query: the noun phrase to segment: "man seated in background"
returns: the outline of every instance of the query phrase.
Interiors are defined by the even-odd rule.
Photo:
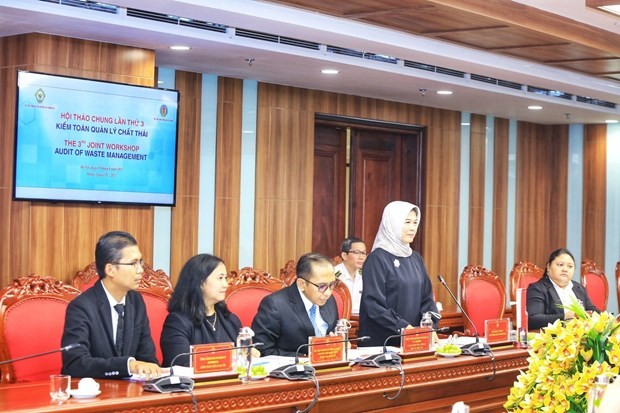
[[[133,374],[143,376],[146,380],[161,376],[161,370],[157,363],[155,346],[151,334],[144,301],[140,293],[136,292],[142,277],[142,255],[134,237],[126,232],[114,231],[103,235],[96,244],[95,255],[96,265],[99,279],[94,285],[70,302],[67,308],[62,343],[63,347],[72,344],[79,344],[79,347],[67,351],[62,354],[63,364],[62,373],[77,377],[110,378],[126,378]]]
[[[255,333],[254,341],[265,343],[259,349],[263,356],[270,355],[295,356],[299,346],[308,342],[309,336],[324,336],[334,331],[338,317],[336,301],[332,296],[332,290],[338,282],[335,276],[334,268],[329,259],[319,253],[308,253],[299,258],[296,268],[297,280],[290,286],[264,297],[260,304],[256,315],[252,324],[252,328]],[[308,350],[301,350],[300,354],[306,355]]]
[[[352,300],[352,314],[358,315],[363,286],[362,275],[361,270],[367,255],[365,243],[360,238],[354,237],[349,237],[344,240],[341,245],[341,254],[342,262],[334,267],[338,279],[346,285],[350,292]]]

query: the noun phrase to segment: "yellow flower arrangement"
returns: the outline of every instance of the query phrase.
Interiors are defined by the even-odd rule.
[[[615,317],[607,312],[587,314],[580,302],[576,301],[567,307],[576,314],[575,318],[568,320],[558,320],[553,324],[545,328],[532,340],[531,345],[528,370],[521,372],[513,386],[504,407],[510,412],[524,412],[585,413],[587,409],[587,395],[594,382],[597,375],[605,374],[614,376],[620,373],[620,324]]]

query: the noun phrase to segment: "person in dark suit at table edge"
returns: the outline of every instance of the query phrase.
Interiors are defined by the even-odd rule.
[[[91,287],[70,302],[67,308],[62,343],[62,347],[72,344],[81,344],[76,348],[62,353],[62,373],[77,377],[112,378],[125,378],[134,374],[149,379],[161,376],[161,369],[157,363],[155,346],[150,331],[149,322],[144,301],[140,293],[136,292],[142,277],[143,269],[142,255],[135,239],[131,234],[119,231],[112,231],[102,236],[98,241],[95,251],[95,259],[99,280]],[[123,334],[116,334],[120,330]]]
[[[295,356],[297,348],[308,341],[309,336],[324,336],[332,332],[336,325],[338,317],[337,305],[332,295],[332,290],[338,282],[335,276],[334,267],[326,256],[316,253],[308,253],[299,258],[296,268],[297,280],[290,286],[267,296],[262,300],[252,324],[252,328],[255,333],[255,341],[265,343],[259,350],[263,356],[270,355]],[[305,355],[308,351],[301,349],[300,354]],[[314,316],[315,324],[310,320]]]
[[[574,318],[575,314],[570,310],[559,307],[570,305],[573,298],[580,301],[586,311],[599,311],[591,301],[585,289],[580,283],[571,281],[576,267],[574,258],[570,251],[564,248],[560,248],[551,253],[547,262],[543,277],[536,282],[529,285],[527,291],[528,330],[539,329],[559,319],[564,320]]]

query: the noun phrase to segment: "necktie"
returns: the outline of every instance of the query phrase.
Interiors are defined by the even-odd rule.
[[[123,347],[124,325],[124,304],[118,304],[113,307],[118,312],[118,320],[116,336],[116,341],[115,343],[118,354],[122,354]]]
[[[317,306],[314,303],[309,310],[308,312],[311,323],[314,329],[316,337],[317,336],[322,336],[320,332],[319,328],[317,324],[316,317]]]

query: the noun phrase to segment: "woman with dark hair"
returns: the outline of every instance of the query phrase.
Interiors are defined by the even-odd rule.
[[[539,329],[560,319],[567,320],[575,317],[574,312],[562,307],[570,305],[576,298],[581,302],[586,311],[599,311],[591,301],[582,285],[572,280],[575,269],[575,263],[573,255],[566,248],[561,248],[552,252],[548,259],[543,277],[538,281],[529,285],[527,291],[528,329]]]
[[[189,259],[183,267],[173,294],[168,305],[169,313],[164,323],[160,342],[163,355],[163,366],[169,366],[176,355],[189,352],[189,346],[197,344],[228,342],[235,342],[238,334],[242,326],[239,318],[228,310],[224,301],[228,285],[226,266],[220,258],[207,254],[199,254]],[[175,361],[175,365],[189,366],[189,356],[182,356]],[[257,357],[259,352],[253,352]]]

